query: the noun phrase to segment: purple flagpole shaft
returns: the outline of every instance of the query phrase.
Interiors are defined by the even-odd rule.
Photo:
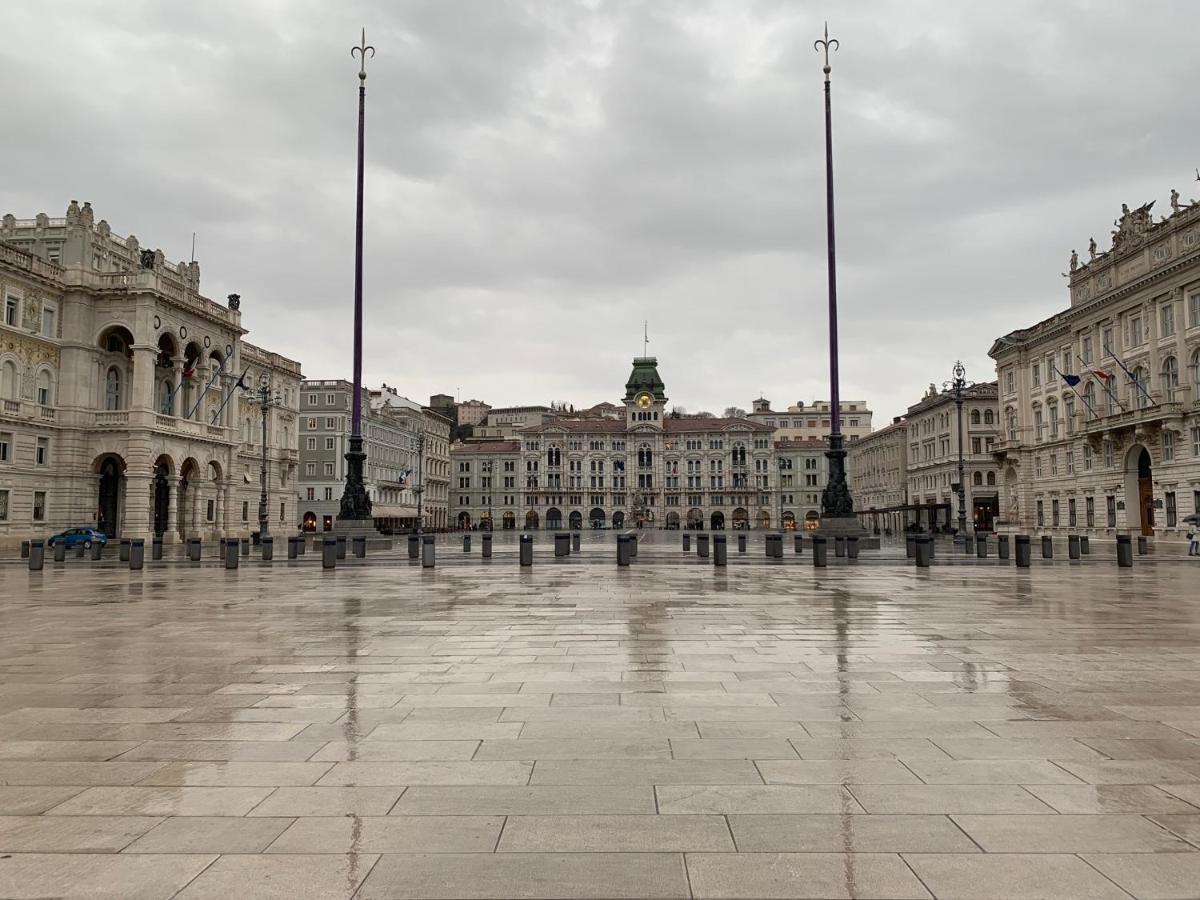
[[[353,368],[352,429],[352,437],[362,438],[362,323],[363,317],[362,294],[364,169],[365,95],[365,83],[360,81],[358,118],[357,175],[357,198],[355,232],[355,243]]]
[[[832,140],[831,88],[827,69],[825,81],[826,186],[827,192],[828,305],[831,394],[831,434],[840,436],[840,397],[839,376],[835,239]]]

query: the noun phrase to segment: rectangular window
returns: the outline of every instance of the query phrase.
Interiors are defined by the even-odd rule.
[[[1082,343],[1082,350],[1081,354],[1082,360],[1085,364],[1090,364],[1092,361],[1092,338],[1088,336],[1083,338]]]
[[[324,465],[324,474],[327,476],[333,476],[334,472],[334,464],[331,462],[326,462]]]
[[[1105,355],[1112,353],[1112,329],[1110,327],[1102,329],[1102,350]]]
[[[1190,295],[1188,299],[1188,323],[1189,327],[1195,327],[1200,326],[1200,292],[1195,292]]]
[[[1013,370],[1009,370],[1006,374],[1006,387],[1007,393],[1015,393],[1015,379]]]
[[[1053,477],[1058,474],[1057,459],[1057,454],[1050,454],[1050,473]]]
[[[1036,387],[1040,385],[1040,363],[1034,362],[1031,367],[1031,375],[1032,385]]]
[[[1192,453],[1193,457],[1200,457],[1200,426],[1193,426],[1190,430],[1192,445]],[[0,435],[0,442],[3,442],[5,435]],[[0,461],[4,461],[6,457],[0,455]],[[0,445],[0,453],[4,450]]]
[[[243,523],[244,522],[248,521],[249,505],[248,501],[243,501],[241,515]]]
[[[46,491],[35,491],[33,494],[33,521],[44,521],[46,517]]]
[[[312,451],[316,449],[316,439],[312,437],[306,438],[306,450]]]
[[[333,500],[333,487],[324,487],[324,500]]]
[[[1129,329],[1130,347],[1135,347],[1139,346],[1144,342],[1143,327],[1141,316],[1132,316],[1129,321]]]
[[[1052,526],[1057,527],[1060,523],[1059,510],[1060,512],[1060,501],[1054,498],[1051,502],[1051,515],[1052,517],[1051,522]]]
[[[325,395],[325,403],[330,406],[334,405],[336,401],[336,395],[329,393]]]
[[[325,443],[325,450],[335,450],[335,438],[331,437],[327,437]]]
[[[1068,475],[1072,475],[1075,473],[1074,458],[1074,452],[1071,450],[1067,450],[1065,455],[1066,465],[1066,471]]]
[[[11,461],[12,434],[7,432],[0,432],[0,463],[6,463]],[[1196,432],[1197,428],[1192,430]]]
[[[9,502],[10,492],[6,488],[5,490],[0,490],[0,521],[7,521],[9,517]]]
[[[35,453],[35,465],[40,466],[45,466],[48,464],[49,442],[49,438],[37,437]]]
[[[974,454],[980,454],[982,447],[981,438],[972,438],[971,445],[971,452]]]
[[[315,489],[312,487],[308,487],[306,490],[306,499],[310,501],[315,500]]]
[[[1038,456],[1035,459],[1035,476],[1041,479],[1043,472],[1042,457]]]
[[[1073,497],[1068,500],[1068,526],[1074,527],[1077,523],[1076,510],[1076,501]]]
[[[1174,432],[1165,429],[1162,433],[1162,453],[1164,462],[1174,461],[1175,457],[1175,437]]]
[[[280,502],[280,512],[279,521],[283,523],[286,519],[286,502]]]
[[[9,294],[6,298],[4,323],[11,327],[18,327],[19,315],[19,298]]]
[[[1036,501],[1036,517],[1037,525],[1040,527],[1044,526],[1044,508],[1043,501],[1040,499]]]
[[[56,337],[56,311],[54,307],[43,304],[42,315],[42,335],[50,337]]]
[[[1107,527],[1112,528],[1116,528],[1117,513],[1115,496],[1106,496],[1106,515]]]
[[[1160,330],[1159,337],[1167,337],[1175,334],[1174,304],[1171,302],[1166,302],[1160,308]]]
[[[1102,446],[1103,448],[1103,464],[1105,468],[1113,468],[1113,445],[1111,441],[1105,441]]]
[[[305,472],[306,476],[315,476],[316,470],[316,463],[312,462],[307,462],[305,468]]]
[[[336,421],[334,417],[325,417],[325,428],[328,430],[334,430],[336,427]]]
[[[1164,496],[1165,500],[1166,527],[1175,527],[1177,523],[1177,513],[1176,492],[1166,492]]]
[[[214,520],[215,510],[215,501],[212,499],[207,500],[206,515],[206,520],[210,522]]]
[[[1087,527],[1091,528],[1095,526],[1095,511],[1094,498],[1089,496],[1085,498],[1085,523]]]

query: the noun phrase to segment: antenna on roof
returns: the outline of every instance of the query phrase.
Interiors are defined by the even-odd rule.
[[[191,257],[190,261],[195,263],[195,252],[196,234],[194,231],[192,235]]]
[[[644,320],[644,339],[643,358],[648,357],[648,320]]]

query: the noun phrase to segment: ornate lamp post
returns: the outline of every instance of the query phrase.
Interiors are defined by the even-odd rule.
[[[840,45],[836,39],[829,39],[826,25],[823,39],[814,42],[814,49],[824,52],[825,141],[828,269],[828,302],[831,411],[828,458],[829,471],[827,484],[822,494],[821,509],[822,528],[833,526],[834,530],[858,530],[845,470],[846,455],[841,428],[838,352],[836,273],[831,102],[829,51],[838,49]]]
[[[267,452],[268,440],[268,415],[270,410],[284,405],[281,397],[277,392],[273,394],[269,375],[265,373],[260,378],[259,388],[252,390],[250,401],[258,405],[262,416],[262,424],[261,435],[262,439],[260,473],[260,496],[258,514],[260,538],[269,536],[268,479],[268,456]]]
[[[356,230],[355,239],[353,368],[352,416],[349,449],[345,456],[347,463],[346,482],[340,505],[339,519],[350,521],[371,520],[371,502],[365,487],[363,471],[366,455],[363,449],[362,420],[362,317],[363,198],[366,58],[374,55],[375,49],[365,43],[365,28],[359,45],[351,49],[352,54],[360,57],[358,113]]]
[[[965,480],[963,422],[963,391],[974,384],[965,379],[965,368],[960,361],[956,361],[953,370],[953,379],[943,384],[946,389],[953,390],[957,416],[957,429],[958,457],[957,461],[958,479],[957,489],[958,509],[958,525],[955,542],[964,540],[966,535]]]
[[[423,481],[423,462],[425,437],[423,432],[420,432],[417,439],[418,445],[418,454],[417,485],[413,488],[414,492],[417,496],[417,533],[421,533],[423,524],[422,509],[423,494],[424,490]]]

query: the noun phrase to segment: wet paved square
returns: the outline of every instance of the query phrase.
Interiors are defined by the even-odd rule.
[[[322,572],[311,558],[300,565],[247,563],[238,571],[164,563],[134,574],[115,565],[0,569],[0,898],[808,898],[1197,898],[1200,882],[1200,566],[1162,561],[1119,572],[1110,559],[1037,565],[1022,573],[997,561],[913,570],[897,559],[813,569],[790,554],[782,563],[734,558],[724,571],[681,556],[674,541],[649,542],[634,566],[618,571],[610,546],[591,541],[582,556],[556,562],[543,551],[525,572],[502,540],[490,566],[443,541],[444,565],[422,571],[397,554]]]

